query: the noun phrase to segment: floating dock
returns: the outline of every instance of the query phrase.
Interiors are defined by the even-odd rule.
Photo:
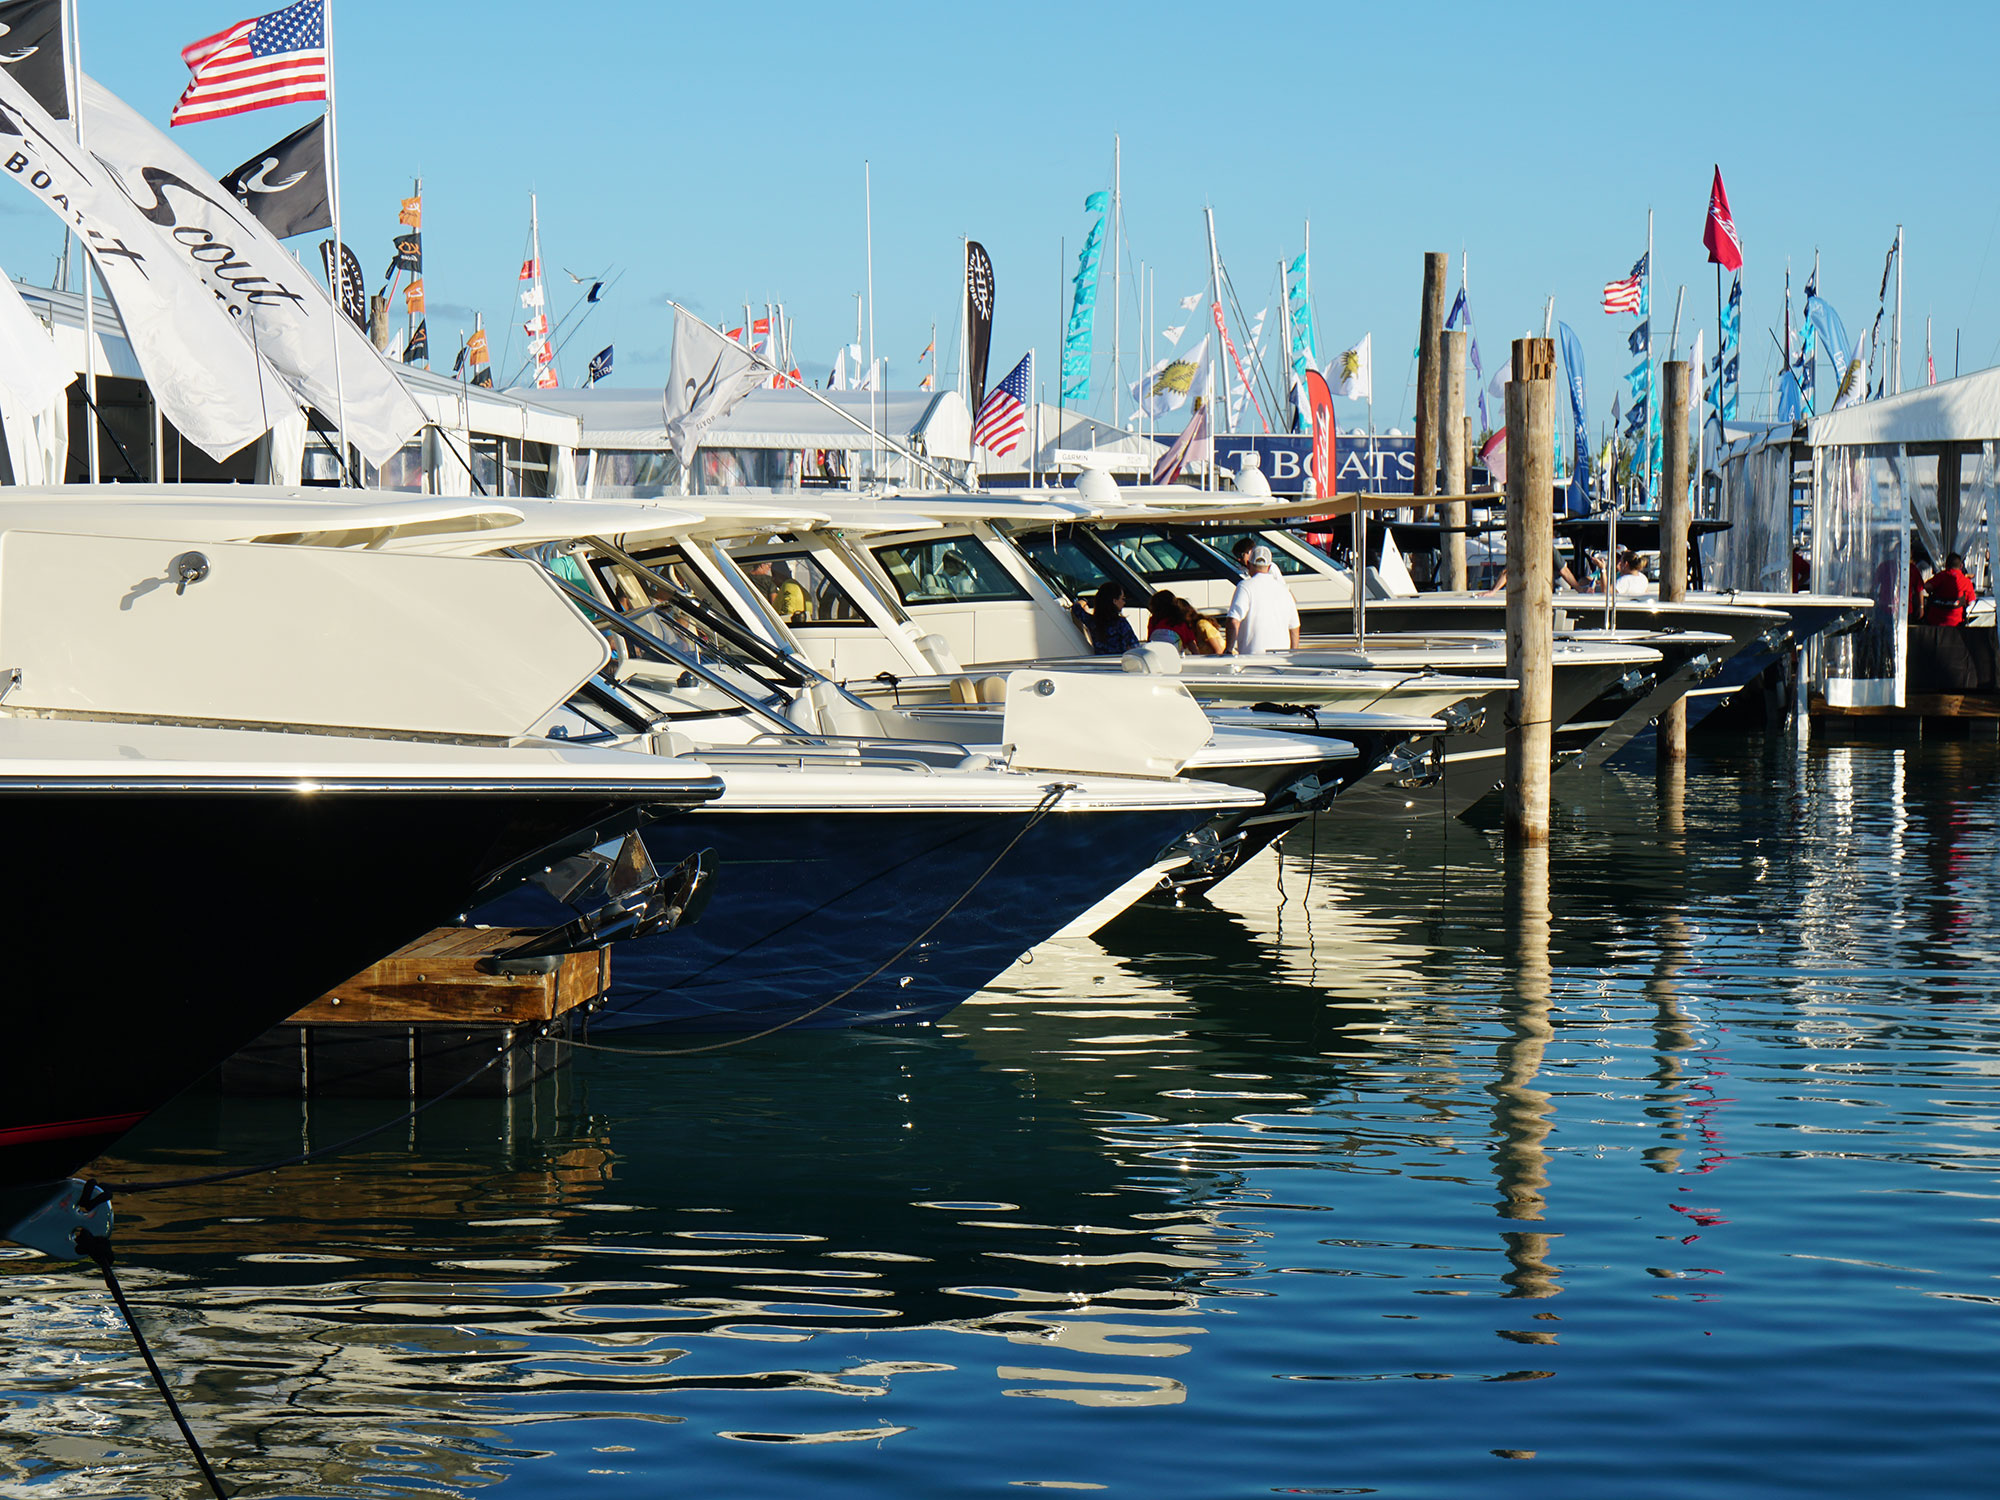
[[[302,1009],[230,1059],[216,1074],[219,1088],[229,1094],[292,1097],[429,1098],[456,1084],[467,1097],[503,1097],[520,1092],[568,1062],[570,1028],[610,986],[610,950],[510,961],[509,955],[539,935],[539,930],[504,928],[438,928],[380,961]],[[504,1059],[487,1067],[503,1047]]]

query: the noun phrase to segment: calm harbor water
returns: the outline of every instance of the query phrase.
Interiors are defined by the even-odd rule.
[[[914,1033],[785,1035],[700,1058],[590,1056],[531,1100],[445,1102],[399,1138],[271,1176],[125,1201],[116,1235],[126,1282],[213,1458],[243,1496],[996,1495],[1046,1488],[1134,1497],[1991,1495],[2000,1457],[2000,1041],[1995,1025],[2000,759],[1992,740],[1798,746],[1788,739],[1699,760],[1664,805],[1650,776],[1559,780],[1559,830],[1547,859],[1511,854],[1471,826],[1345,830],[1336,811],[1196,908],[1133,913],[1095,941],[1042,951],[936,1029]],[[0,1491],[54,1496],[203,1494],[98,1280],[23,1252],[0,1260]],[[179,1175],[337,1139],[382,1116],[383,1104],[282,1105],[191,1096],[148,1125],[106,1176]]]

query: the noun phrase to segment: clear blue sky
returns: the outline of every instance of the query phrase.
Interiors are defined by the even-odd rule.
[[[570,305],[563,268],[625,275],[565,353],[566,377],[604,343],[617,345],[617,386],[663,381],[674,297],[727,320],[742,301],[785,300],[806,374],[823,377],[864,287],[862,161],[873,163],[876,343],[897,386],[911,385],[934,319],[950,377],[962,234],[986,243],[998,281],[993,379],[1033,343],[1052,381],[1061,309],[1092,190],[1109,186],[1114,131],[1123,135],[1128,262],[1158,267],[1159,326],[1206,280],[1203,204],[1215,207],[1222,253],[1249,313],[1277,303],[1276,262],[1297,252],[1309,216],[1323,357],[1372,329],[1379,425],[1407,425],[1422,251],[1469,252],[1472,301],[1489,370],[1515,335],[1539,330],[1546,296],[1584,340],[1595,429],[1625,368],[1627,320],[1603,316],[1596,297],[1643,249],[1647,207],[1656,210],[1656,336],[1663,351],[1677,286],[1714,346],[1715,288],[1700,239],[1712,162],[1721,164],[1746,249],[1743,415],[1762,415],[1787,256],[1798,284],[1819,248],[1823,290],[1858,339],[1871,321],[1884,254],[1899,220],[1907,227],[1905,385],[1922,381],[1923,317],[1934,315],[1940,375],[1950,375],[1956,330],[1967,370],[1994,363],[2000,334],[2000,259],[1991,256],[2000,197],[1979,166],[2000,110],[1991,80],[2000,16],[1990,4],[1740,4],[1718,12],[1582,3],[1390,5],[825,5],[696,6],[629,0],[558,6],[518,0],[335,0],[344,229],[373,283],[386,263],[398,200],[422,174],[431,343],[447,368],[461,328],[483,311],[498,347],[511,320],[530,189],[538,191],[554,313]],[[85,69],[161,123],[185,82],[179,46],[268,7],[255,0],[80,0]],[[173,132],[218,173],[307,120],[318,106],[288,106]],[[20,192],[0,193],[0,262],[16,277],[47,282],[62,235],[55,222]],[[1093,411],[1108,416],[1110,293],[1107,254]],[[1128,371],[1142,329],[1127,300]]]

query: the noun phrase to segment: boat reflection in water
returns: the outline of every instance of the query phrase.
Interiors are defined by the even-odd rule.
[[[1992,1378],[1962,1361],[1992,1310],[1980,1188],[2000,1078],[1976,947],[1908,982],[1943,933],[1975,933],[1992,901],[1998,759],[1979,744],[1719,760],[1560,807],[1550,849],[1518,852],[1454,819],[1374,841],[1328,831],[1180,910],[1135,910],[1095,940],[1048,944],[931,1030],[780,1035],[721,1053],[665,1059],[593,1053],[531,1102],[445,1101],[397,1140],[268,1177],[125,1201],[120,1258],[145,1323],[224,1477],[263,1493],[334,1495],[443,1491],[765,1493],[850,1497],[1057,1484],[1166,1495],[1298,1492],[1497,1494],[1496,1471],[1559,1494],[1755,1493],[1775,1442],[1816,1493],[1976,1493]],[[74,1492],[184,1493],[185,1462],[94,1279],[19,1257],[0,1303],[5,1489],[67,1475]],[[187,1100],[133,1139],[120,1178],[166,1177],[326,1144],[382,1117],[381,1105]],[[1885,1408],[1908,1441],[1876,1455]]]

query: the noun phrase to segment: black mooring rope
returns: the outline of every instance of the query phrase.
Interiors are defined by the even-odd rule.
[[[97,1266],[160,1394],[164,1400],[194,1461],[217,1500],[229,1500],[229,1492],[225,1489],[185,1417],[142,1331],[113,1268],[110,1241],[106,1238],[81,1229],[75,1236],[76,1244]]]
[[[570,1045],[584,1049],[624,1055],[655,1057],[689,1056],[725,1049],[762,1039],[796,1026],[834,1006],[875,979],[920,944],[977,890],[1028,833],[1049,815],[1068,792],[1077,788],[1072,782],[1053,784],[1024,824],[963,892],[922,930],[861,979],[809,1009],[765,1029],[696,1047],[658,1049],[625,1047],[572,1039]]]

